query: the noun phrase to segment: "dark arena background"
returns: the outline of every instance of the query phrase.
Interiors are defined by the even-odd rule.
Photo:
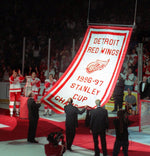
[[[149,120],[150,114],[150,13],[149,0],[62,0],[24,0],[20,1],[14,0],[4,0],[0,2],[0,145],[1,155],[6,156],[22,156],[26,155],[31,156],[44,156],[47,143],[48,145],[47,137],[50,133],[62,130],[65,137],[65,114],[58,114],[52,111],[52,116],[44,115],[44,104],[42,104],[39,110],[40,116],[36,136],[39,144],[31,144],[27,143],[28,121],[27,117],[23,118],[14,116],[10,118],[9,109],[9,79],[14,69],[18,70],[20,69],[23,76],[29,76],[34,70],[37,74],[37,76],[41,81],[41,85],[38,91],[38,101],[42,98],[45,92],[44,83],[48,75],[47,69],[53,74],[55,80],[58,81],[72,61],[80,47],[87,29],[88,25],[97,25],[118,26],[122,27],[130,25],[133,29],[129,44],[120,74],[124,82],[126,81],[125,76],[130,68],[134,77],[132,86],[133,86],[132,94],[136,97],[136,111],[134,115],[130,109],[127,116],[131,122],[129,129],[129,145],[128,156],[150,156],[150,124]],[[94,145],[92,136],[89,129],[89,123],[87,123],[87,111],[78,117],[79,126],[76,131],[76,134],[73,145],[73,152],[65,151],[64,156],[90,156],[94,155]],[[109,119],[109,127],[106,138],[107,143],[108,155],[112,155],[115,138],[115,132],[113,122],[117,115],[117,110],[115,110],[115,99],[122,96],[122,109],[125,109],[125,98],[128,92],[125,88],[125,82],[120,88],[116,83],[114,91],[105,107],[108,111]],[[141,94],[140,85],[146,75],[146,81],[149,87],[146,97],[142,98]],[[26,81],[21,84],[21,96],[24,96],[24,88]],[[121,150],[119,156],[124,155]]]

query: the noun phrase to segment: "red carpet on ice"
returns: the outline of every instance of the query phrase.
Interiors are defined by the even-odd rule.
[[[76,137],[75,135],[74,145],[82,147],[88,149],[93,150],[94,148],[93,139],[91,134],[90,133],[89,128],[85,127],[83,122],[80,122],[79,124],[79,128],[77,130]],[[150,154],[150,146],[135,142],[131,141],[129,143],[129,156],[149,156]],[[113,151],[113,146],[115,141],[115,137],[110,135],[107,135],[106,137],[107,143],[108,155],[110,155],[111,156]],[[121,150],[119,156],[123,156],[123,152]]]
[[[3,124],[8,126],[10,127],[0,128],[0,141],[5,141],[12,140],[23,139],[27,138],[28,128],[29,122],[28,124],[28,119],[21,119],[17,117],[9,117],[9,111],[5,109],[0,109],[0,124]],[[40,118],[38,124],[37,130],[36,137],[40,137],[45,136],[47,137],[49,133],[56,131],[60,131],[62,129],[57,126],[53,124],[48,120]]]
[[[27,138],[28,126],[28,120],[26,119],[20,119],[16,117],[9,118],[9,111],[5,109],[0,109],[0,124],[8,125],[9,127],[4,128],[0,128],[0,141],[7,141],[12,140],[23,139]],[[94,150],[93,139],[88,127],[85,127],[85,125],[84,120],[80,120],[82,121],[79,121],[79,128],[77,128],[76,135],[74,141],[74,145],[88,149],[93,150]],[[60,130],[63,129],[65,135],[65,122],[58,122],[52,121],[45,119],[40,118],[38,123],[37,132],[37,137],[43,137],[43,136],[47,137],[47,135],[51,132],[55,132]],[[131,141],[130,140],[129,151],[129,156],[149,156],[150,154],[150,146],[135,142]],[[113,147],[115,139],[115,137],[110,135],[107,135],[106,140],[107,138],[107,144],[108,154],[111,155],[112,155]],[[131,117],[132,121],[133,121],[133,125],[136,125],[138,121],[138,118],[136,117]],[[110,126],[110,128],[113,128],[112,120],[113,119],[109,118]],[[120,152],[120,156],[123,156],[123,154],[124,153]]]

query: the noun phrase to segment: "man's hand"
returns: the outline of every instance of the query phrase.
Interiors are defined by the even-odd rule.
[[[21,72],[19,68],[18,73],[18,75],[21,75]]]
[[[38,81],[39,80],[36,80],[32,81],[32,84],[35,85]]]
[[[88,105],[85,105],[85,109],[87,109]]]
[[[35,103],[40,104],[41,102],[41,100],[39,100]]]

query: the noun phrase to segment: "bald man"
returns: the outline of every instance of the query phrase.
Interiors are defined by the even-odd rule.
[[[78,122],[77,115],[80,114],[84,113],[87,107],[87,106],[81,110],[80,110],[71,103],[73,103],[73,99],[71,98],[70,98],[66,101],[68,101],[68,106],[67,104],[64,108],[66,115],[66,120],[65,124],[66,128],[66,135],[67,149],[71,151],[72,151],[71,147],[75,136],[76,127],[78,127]]]

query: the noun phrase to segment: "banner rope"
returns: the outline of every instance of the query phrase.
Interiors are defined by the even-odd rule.
[[[135,0],[135,8],[134,17],[133,28],[135,28],[136,24],[136,20],[137,8],[137,0]]]
[[[87,27],[89,25],[89,21],[90,9],[90,0],[89,0],[88,9],[87,22]]]

